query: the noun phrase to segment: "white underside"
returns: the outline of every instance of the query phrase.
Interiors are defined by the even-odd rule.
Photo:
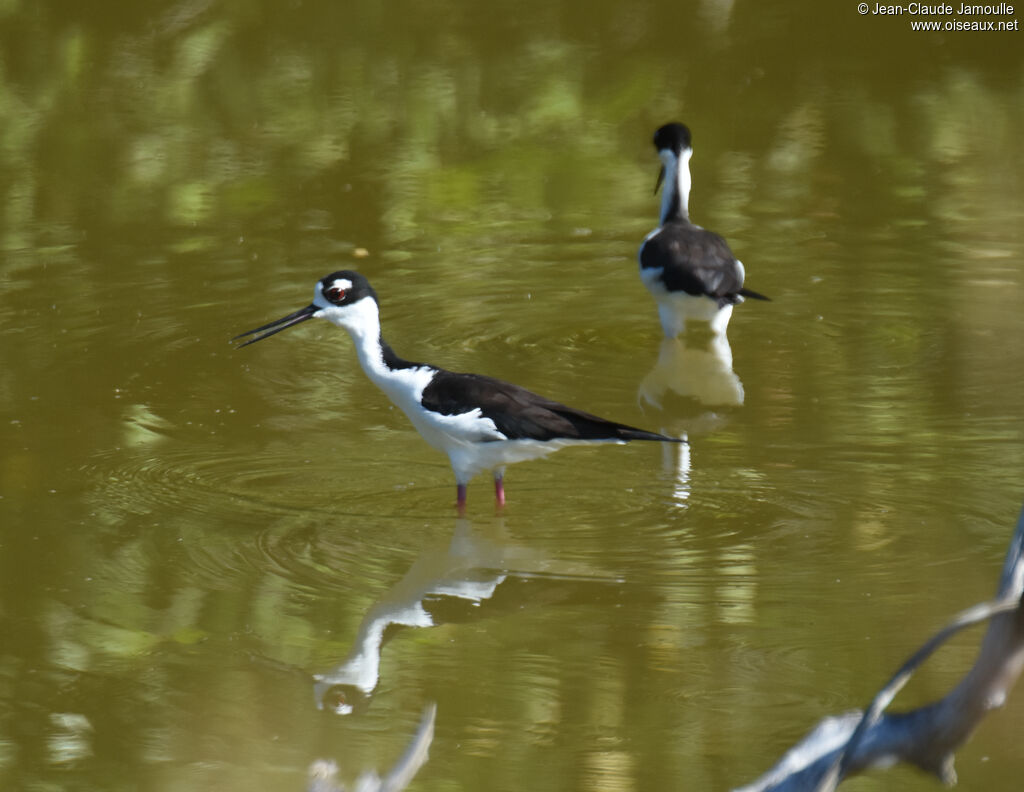
[[[501,475],[506,465],[541,458],[561,448],[573,445],[587,445],[599,443],[614,443],[621,444],[625,441],[613,440],[583,440],[561,439],[545,441],[527,439],[505,440],[484,443],[470,444],[461,443],[453,438],[446,449],[458,483],[465,484],[475,475],[484,471],[491,471],[497,476]]]
[[[675,338],[686,332],[686,322],[704,322],[709,324],[711,331],[717,335],[725,335],[733,310],[733,305],[728,304],[720,308],[715,299],[705,296],[696,296],[681,292],[670,292],[665,288],[661,278],[663,270],[656,268],[641,269],[641,280],[655,299],[663,331],[666,337]]]

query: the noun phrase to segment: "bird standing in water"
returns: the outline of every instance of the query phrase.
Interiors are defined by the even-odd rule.
[[[691,181],[689,161],[693,153],[690,130],[681,123],[669,123],[657,129],[653,141],[662,164],[655,191],[663,185],[659,226],[646,237],[639,250],[640,277],[656,300],[663,332],[670,339],[684,333],[687,321],[706,321],[715,335],[724,335],[734,307],[746,298],[765,300],[770,298],[744,287],[744,268],[722,237],[691,222],[688,211],[688,203]]]
[[[457,482],[457,505],[460,511],[465,509],[468,480],[484,470],[492,471],[497,505],[505,505],[503,474],[507,464],[538,458],[567,445],[636,440],[684,442],[675,438],[610,421],[540,396],[516,385],[482,375],[448,371],[426,363],[411,362],[398,356],[382,338],[377,295],[365,277],[354,271],[342,270],[326,276],[316,283],[313,302],[300,310],[236,337],[255,336],[240,346],[251,344],[312,318],[323,318],[348,331],[355,345],[357,357],[367,376],[404,412],[427,442],[448,455]]]

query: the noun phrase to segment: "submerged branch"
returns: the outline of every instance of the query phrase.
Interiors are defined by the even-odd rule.
[[[1024,581],[1024,513],[1022,509],[1003,567],[996,599],[963,611],[912,655],[873,700],[866,711],[825,718],[762,777],[736,792],[831,792],[842,780],[872,767],[886,766],[899,761],[910,763],[939,777],[946,784],[955,784],[954,753],[991,709],[1001,706],[1024,666],[1024,611],[1020,608]],[[916,669],[942,644],[961,629],[991,619],[975,664],[961,682],[946,697],[907,713],[885,714],[885,710]]]

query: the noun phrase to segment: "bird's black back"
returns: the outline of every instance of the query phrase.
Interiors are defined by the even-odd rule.
[[[459,415],[479,408],[483,416],[492,420],[499,431],[509,439],[529,439],[545,441],[554,439],[675,441],[676,439],[604,419],[548,399],[519,386],[486,376],[439,370],[422,393],[422,404],[428,409],[446,415]]]
[[[695,296],[707,296],[717,300],[722,305],[735,303],[744,294],[742,269],[725,240],[717,234],[684,221],[669,221],[645,242],[640,252],[640,264],[642,269],[661,269],[664,286],[669,292],[683,292]]]

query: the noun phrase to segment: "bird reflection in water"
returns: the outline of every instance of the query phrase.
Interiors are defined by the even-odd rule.
[[[419,727],[405,751],[390,770],[382,777],[374,770],[366,771],[360,774],[354,785],[355,792],[398,792],[406,788],[420,768],[426,762],[430,745],[433,739],[436,713],[436,705],[432,703],[424,710]],[[333,760],[316,760],[311,765],[308,772],[309,780],[306,792],[342,792],[346,788],[337,782],[338,766]]]
[[[585,585],[619,583],[620,579],[595,573],[584,565],[559,562],[545,557],[538,551],[512,543],[505,537],[501,519],[487,536],[474,530],[467,518],[456,518],[453,539],[442,545],[425,549],[406,574],[368,610],[360,625],[351,651],[342,663],[330,671],[314,675],[314,694],[318,707],[343,715],[361,712],[366,708],[380,681],[382,647],[397,627],[424,627],[496,615],[512,600],[511,607],[518,610],[524,595],[513,583],[541,581],[563,587],[565,596],[571,596],[573,583]],[[509,589],[504,605],[494,602],[500,589]],[[490,606],[484,610],[478,607],[485,603]]]
[[[672,395],[693,400],[705,407],[729,407],[742,406],[744,399],[744,391],[742,383],[734,371],[732,352],[727,336],[716,333],[705,346],[691,336],[662,339],[655,364],[641,382],[638,395],[641,402],[664,412],[666,396]]]
[[[740,407],[744,401],[744,389],[740,379],[733,369],[732,351],[726,334],[714,334],[707,338],[695,333],[672,338],[662,338],[655,364],[642,380],[638,389],[638,401],[643,406],[662,412],[662,431],[670,431],[685,438],[692,434],[705,434],[722,426],[728,420],[724,408]],[[674,496],[679,503],[687,501],[690,494],[691,448],[687,443],[675,448],[665,448],[663,465],[674,480]]]

